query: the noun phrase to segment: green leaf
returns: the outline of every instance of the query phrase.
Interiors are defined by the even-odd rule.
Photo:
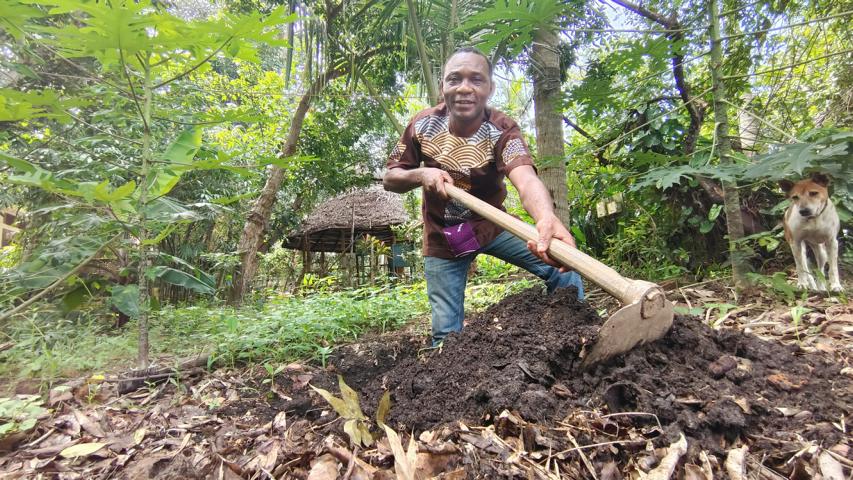
[[[585,245],[587,240],[584,232],[576,225],[572,225],[570,230],[573,236],[577,241],[578,245]]]
[[[155,199],[163,196],[167,194],[176,186],[180,179],[180,173],[170,169],[162,169],[157,171],[148,187],[149,194],[149,198]]]
[[[26,432],[30,430],[35,427],[37,423],[37,419],[35,418],[27,418],[21,422],[18,428],[18,430],[22,432]]]
[[[708,216],[708,220],[712,222],[716,220],[719,216],[720,212],[722,211],[723,205],[721,204],[714,204],[709,211]]]
[[[704,309],[700,307],[694,307],[690,308],[683,306],[675,306],[674,309],[675,313],[683,315],[698,316],[704,314]]]
[[[113,203],[126,198],[129,198],[136,188],[136,183],[131,180],[111,191],[109,189],[109,182],[105,179],[102,183],[98,184],[94,191],[94,198],[107,203]]]
[[[167,149],[163,156],[164,160],[178,167],[182,166],[186,167],[190,167],[193,159],[201,146],[203,129],[195,126],[182,132],[178,137]]]
[[[202,294],[215,294],[215,286],[207,282],[206,279],[199,278],[177,269],[165,266],[154,266],[148,270],[147,275],[151,278],[159,279],[168,283],[186,288]]]
[[[0,151],[0,160],[2,160],[10,166],[25,173],[34,173],[39,169],[35,165],[22,159],[17,158],[6,154]]]
[[[111,304],[117,309],[129,317],[135,319],[139,317],[139,289],[137,284],[124,286],[118,285],[112,287]]]
[[[63,311],[68,312],[74,311],[76,309],[83,303],[87,296],[88,290],[84,285],[81,285],[67,293],[62,298],[62,307]]]

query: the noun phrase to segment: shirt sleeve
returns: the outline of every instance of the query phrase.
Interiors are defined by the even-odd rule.
[[[403,134],[388,157],[386,165],[388,169],[399,168],[408,170],[420,167],[421,162],[419,152],[419,146],[415,135],[414,118],[408,125]]]
[[[499,172],[505,175],[518,166],[526,165],[535,166],[527,145],[522,136],[519,127],[512,121],[506,130],[502,134],[495,146],[495,156],[496,166]]]

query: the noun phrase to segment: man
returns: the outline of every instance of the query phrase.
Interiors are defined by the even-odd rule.
[[[451,332],[462,330],[464,315],[464,295],[468,268],[478,253],[489,254],[525,269],[545,280],[549,291],[571,285],[578,289],[578,297],[583,298],[582,281],[577,273],[564,271],[546,255],[551,239],[555,237],[575,247],[574,238],[556,216],[550,195],[536,173],[531,156],[515,122],[504,114],[486,106],[495,89],[490,61],[475,48],[463,48],[454,53],[445,64],[440,87],[444,102],[435,107],[419,112],[410,123],[389,158],[383,182],[386,190],[402,193],[420,186],[423,190],[424,250],[427,291],[432,311],[433,345],[437,345]],[[527,244],[447,196],[444,185],[452,184],[500,209],[506,196],[504,177],[508,177],[518,191],[524,207],[536,221],[539,240]]]

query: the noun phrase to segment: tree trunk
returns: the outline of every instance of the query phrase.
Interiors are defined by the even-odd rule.
[[[231,304],[239,304],[250,288],[258,267],[258,259],[257,254],[263,240],[265,231],[269,221],[278,191],[284,178],[284,169],[278,166],[272,166],[269,171],[269,176],[259,196],[247,217],[238,246],[238,251],[241,258],[241,264],[235,273],[230,298]],[[280,158],[285,158],[295,154],[300,133],[303,122],[313,97],[319,94],[330,81],[344,73],[342,69],[337,69],[332,67],[316,79],[309,89],[302,97],[293,115],[287,139],[281,149]]]
[[[568,228],[570,221],[567,199],[566,172],[563,143],[562,116],[555,110],[560,93],[560,67],[558,49],[558,38],[556,34],[541,28],[536,34],[533,45],[532,60],[535,116],[537,150],[540,166],[540,175],[554,202],[557,216]]]
[[[152,84],[150,74],[150,67],[147,62],[148,57],[146,55],[144,67],[142,119],[145,127],[143,139],[141,178],[142,176],[139,201],[139,258],[137,275],[139,292],[138,301],[138,368],[143,369],[149,366],[149,337],[148,320],[150,305],[148,280],[146,273],[150,266],[150,248],[147,243],[148,237],[146,210],[148,200],[148,189],[150,185],[150,163],[152,152],[152,142],[150,126],[152,105]]]
[[[717,148],[721,164],[726,165],[732,163],[731,152],[731,140],[729,136],[729,123],[726,100],[726,95],[722,71],[723,55],[720,34],[719,13],[717,0],[710,0],[709,5],[711,49],[711,68],[713,88],[715,122],[716,124]],[[749,270],[748,263],[748,255],[737,241],[744,237],[743,221],[741,212],[739,195],[736,182],[722,181],[727,225],[730,258],[732,265],[733,277],[736,288],[744,288],[747,283],[746,274]]]

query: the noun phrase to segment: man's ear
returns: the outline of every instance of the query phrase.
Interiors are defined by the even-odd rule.
[[[491,85],[490,90],[489,97],[490,99],[493,95],[496,89],[496,85],[493,79],[490,78],[490,83]]]
[[[825,187],[829,185],[830,181],[829,177],[822,173],[816,172],[811,174],[811,179],[816,183]]]
[[[787,195],[789,191],[793,188],[794,184],[794,183],[789,180],[783,180],[779,181],[779,186],[783,192]]]

